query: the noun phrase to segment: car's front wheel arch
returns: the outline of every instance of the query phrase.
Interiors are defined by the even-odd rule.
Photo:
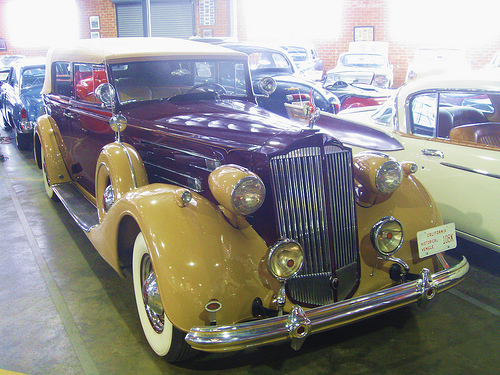
[[[198,353],[189,346],[185,340],[185,333],[176,328],[170,321],[163,309],[163,305],[157,285],[156,277],[152,259],[149,252],[147,244],[141,232],[139,232],[134,242],[132,261],[132,268],[134,291],[139,317],[143,331],[149,344],[156,354],[163,357],[170,362],[175,362],[184,360],[189,358]]]

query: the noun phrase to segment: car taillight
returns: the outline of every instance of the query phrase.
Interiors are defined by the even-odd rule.
[[[308,101],[310,97],[308,94],[288,94],[290,95],[286,95],[286,99],[289,101]]]
[[[334,103],[334,112],[335,114],[339,113],[340,109],[340,103]]]
[[[20,113],[21,114],[21,118],[20,125],[23,129],[25,129],[28,122],[28,117],[27,110],[23,108]]]

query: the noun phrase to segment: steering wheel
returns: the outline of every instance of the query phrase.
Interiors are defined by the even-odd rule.
[[[208,89],[210,89],[219,95],[223,94],[227,94],[227,89],[226,91],[225,87],[220,84],[213,82],[206,82],[199,84],[192,87],[188,92],[189,93],[190,93],[196,90],[204,87]]]
[[[335,81],[332,86],[335,88],[344,88],[348,86],[348,84],[344,81]]]

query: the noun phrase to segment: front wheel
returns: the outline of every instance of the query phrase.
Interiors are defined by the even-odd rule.
[[[51,186],[50,181],[48,177],[47,168],[44,151],[42,146],[41,153],[41,161],[44,187],[46,193],[48,197],[54,201],[58,201],[59,200],[57,196],[54,192]]]
[[[142,327],[149,344],[154,351],[160,356],[164,356],[168,362],[174,362],[181,361],[193,356],[197,352],[185,342],[185,334],[172,325],[165,313],[157,285],[156,278],[151,259],[142,233],[139,233],[135,240],[133,254],[133,281],[135,298]]]

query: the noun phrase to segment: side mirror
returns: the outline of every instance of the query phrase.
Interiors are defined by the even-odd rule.
[[[111,84],[107,83],[102,83],[95,89],[94,94],[95,96],[104,106],[109,107],[113,107],[115,98],[115,90],[113,86]]]

